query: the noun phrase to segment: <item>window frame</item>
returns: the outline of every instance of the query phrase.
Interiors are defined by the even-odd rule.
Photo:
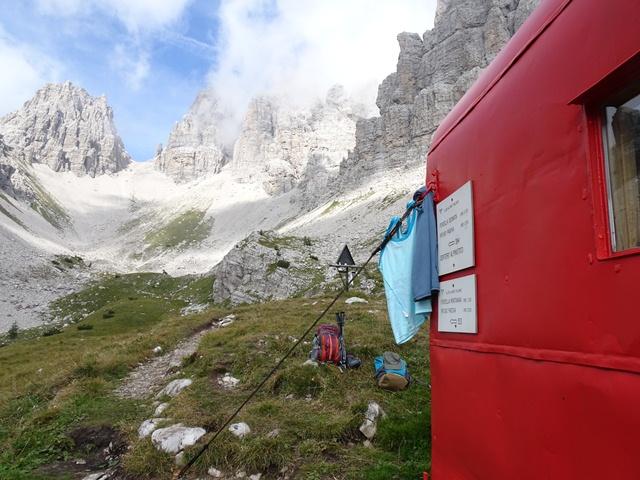
[[[592,190],[594,202],[594,223],[596,238],[596,250],[598,259],[602,260],[640,254],[640,246],[615,252],[614,245],[614,238],[613,207],[610,193],[609,171],[607,147],[604,140],[603,104],[589,109],[588,118],[591,148],[590,163],[591,168]]]
[[[588,166],[593,202],[593,213],[596,247],[596,256],[599,260],[616,259],[640,254],[640,247],[635,247],[619,251],[614,251],[614,231],[612,198],[609,194],[610,188],[608,169],[608,150],[605,140],[605,108],[607,103],[620,102],[632,95],[640,93],[640,51],[572,102],[583,105],[586,115],[589,148],[588,157]]]

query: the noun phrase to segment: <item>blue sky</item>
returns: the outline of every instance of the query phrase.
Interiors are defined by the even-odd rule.
[[[51,11],[33,2],[2,0],[1,28],[13,44],[20,45],[44,57],[44,63],[51,62],[50,71],[43,71],[43,80],[61,81],[69,79],[88,90],[93,95],[106,94],[113,109],[117,127],[130,154],[137,160],[145,160],[153,155],[157,143],[164,142],[173,123],[183,115],[199,90],[206,84],[207,73],[215,66],[214,42],[217,34],[217,3],[205,0],[192,2],[178,14],[148,30],[141,29],[134,23],[126,24],[122,17],[98,8],[85,11]]]
[[[128,151],[137,161],[152,158],[158,143],[165,142],[172,126],[186,112],[200,89],[212,84],[229,109],[236,109],[238,122],[249,97],[264,93],[291,95],[303,103],[321,96],[333,83],[342,83],[355,95],[361,94],[373,106],[377,84],[394,69],[397,56],[396,33],[404,30],[422,32],[432,25],[436,0],[60,0],[0,0],[0,63],[4,66],[0,80],[0,116],[16,109],[46,82],[70,80],[86,89],[93,95],[105,94],[114,111],[116,125]]]

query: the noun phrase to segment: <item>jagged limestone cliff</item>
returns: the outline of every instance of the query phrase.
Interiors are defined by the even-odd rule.
[[[254,181],[262,185],[269,194],[276,195],[290,191],[301,183],[315,188],[315,180],[336,175],[340,163],[354,146],[356,121],[364,115],[365,109],[347,98],[342,86],[334,86],[329,90],[325,99],[305,108],[290,106],[285,99],[266,96],[255,97],[249,104],[236,138],[221,140],[220,130],[229,119],[219,109],[215,94],[210,90],[201,91],[190,110],[172,131],[166,146],[160,150],[155,159],[155,166],[178,182],[189,181],[203,176],[219,173],[222,168],[229,168],[240,182]],[[314,180],[308,182],[310,175]]]
[[[228,160],[229,155],[219,137],[218,127],[227,119],[218,107],[218,99],[213,91],[206,89],[199,93],[187,114],[174,127],[164,148],[160,148],[154,159],[156,168],[170,176],[179,183],[193,180],[203,175],[218,173],[222,167]]]
[[[433,29],[426,31],[422,38],[416,33],[399,33],[398,38],[400,50],[396,71],[388,76],[379,87],[377,101],[381,116],[360,120],[357,125],[355,147],[340,169],[340,184],[350,183],[366,176],[423,163],[433,134],[440,122],[474,82],[483,68],[487,66],[523,22],[537,4],[539,0],[439,0]]]
[[[310,176],[320,180],[328,175],[336,175],[340,163],[354,146],[356,121],[362,116],[364,109],[350,100],[345,94],[343,87],[335,86],[328,91],[325,101],[319,101],[308,109],[292,109],[276,99],[264,97],[254,99],[249,106],[239,137],[235,144],[233,159],[231,166],[241,176],[259,178],[268,194],[277,194],[290,191],[301,183],[309,183]]]
[[[0,132],[4,137],[4,142],[13,148],[15,157],[28,164],[39,163],[47,164],[53,171],[71,171],[77,174],[94,176],[105,173],[114,173],[126,167],[131,161],[114,126],[112,110],[104,96],[92,97],[83,89],[74,85],[70,81],[62,84],[48,84],[36,92],[35,96],[24,104],[22,108],[0,119]]]

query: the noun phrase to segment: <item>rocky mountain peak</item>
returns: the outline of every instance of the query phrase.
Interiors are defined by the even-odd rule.
[[[164,148],[159,149],[154,160],[156,168],[170,176],[178,182],[184,182],[192,180],[206,174],[218,173],[230,156],[224,146],[219,134],[219,128],[227,118],[219,107],[218,97],[211,89],[205,89],[200,92],[191,106],[188,112],[174,127]]]
[[[307,194],[309,189],[322,190],[329,176],[337,173],[340,163],[355,145],[355,125],[363,110],[361,106],[351,101],[342,86],[337,85],[330,88],[324,100],[320,100],[308,107],[292,107],[281,99],[270,97],[257,97],[250,103],[238,138],[235,144],[231,168],[241,177],[260,181],[269,194],[275,195],[287,192],[298,186],[304,186]]]
[[[126,167],[131,161],[116,130],[113,120],[113,112],[104,96],[93,97],[85,90],[68,82],[58,84],[48,84],[43,87],[17,111],[0,118],[0,131],[6,143],[14,148],[18,156],[29,164],[36,163],[44,163],[55,171],[71,171],[79,175],[88,175],[93,176],[105,173],[114,173]]]
[[[261,184],[268,193],[274,195],[287,192],[304,182],[311,170],[314,177],[330,171],[336,174],[340,163],[354,144],[355,123],[366,109],[349,98],[342,86],[336,85],[328,90],[325,98],[305,107],[293,106],[286,99],[265,95],[256,96],[248,104],[236,137],[228,140],[230,118],[220,108],[218,99],[211,89],[204,90],[199,94],[186,115],[174,127],[165,146],[159,149],[155,157],[155,166],[178,182],[186,182],[207,175],[217,174],[223,167],[229,169],[235,178],[242,182],[254,181]]]
[[[377,100],[380,116],[357,121],[355,147],[340,169],[340,185],[381,172],[411,167],[424,162],[432,135],[441,121],[519,27],[540,0],[438,0],[434,28],[425,32],[422,37],[416,33],[400,33],[397,38],[400,48],[396,72],[391,73],[379,86]]]

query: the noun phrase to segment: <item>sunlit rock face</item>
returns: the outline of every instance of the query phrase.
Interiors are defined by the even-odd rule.
[[[248,108],[235,147],[231,166],[238,176],[259,180],[267,192],[274,195],[287,192],[302,184],[309,186],[308,178],[316,180],[314,187],[337,173],[340,163],[355,146],[355,122],[364,115],[365,108],[349,99],[341,86],[336,85],[329,90],[325,99],[319,100],[309,107],[301,108],[292,107],[277,98],[263,97],[253,99]]]
[[[441,121],[468,89],[478,76],[515,32],[537,4],[539,0],[439,0],[433,29],[426,31],[422,38],[416,33],[399,33],[398,38],[400,49],[396,72],[390,74],[379,87],[377,101],[381,116],[357,121],[355,148],[341,167],[341,183],[347,182],[380,172],[412,166],[424,162],[432,135]]]
[[[48,84],[42,88],[18,110],[0,119],[0,131],[6,144],[13,149],[12,154],[17,160],[27,164],[40,163],[46,164],[55,171],[71,171],[78,175],[87,175],[94,176],[106,173],[115,173],[125,168],[131,161],[116,130],[113,120],[113,113],[104,96],[92,97],[83,89],[74,85],[70,81],[60,84]]]
[[[205,175],[218,173],[228,159],[228,154],[220,139],[219,127],[227,120],[218,107],[218,99],[213,91],[207,89],[200,92],[193,103],[189,111],[174,127],[169,136],[166,146],[160,147],[154,159],[156,168],[170,176],[177,182],[187,182]]]

